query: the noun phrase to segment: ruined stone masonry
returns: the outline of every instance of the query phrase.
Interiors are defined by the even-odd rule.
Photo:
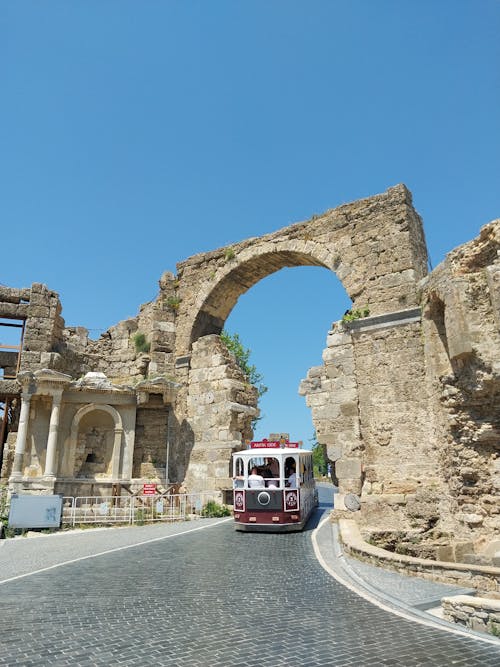
[[[174,482],[190,490],[211,490],[220,499],[230,499],[230,457],[251,435],[251,422],[258,414],[257,395],[218,336],[238,298],[260,280],[284,267],[314,265],[335,272],[352,301],[352,317],[334,323],[327,336],[322,365],[309,370],[299,389],[311,411],[319,442],[324,446],[339,485],[335,504],[340,512],[349,507],[366,537],[376,544],[410,555],[491,563],[500,556],[500,400],[500,220],[485,225],[477,238],[455,250],[429,275],[423,227],[406,186],[398,185],[384,193],[343,206],[269,234],[189,258],[177,265],[177,274],[163,273],[157,300],[142,306],[137,316],[114,325],[97,340],[90,340],[86,329],[65,327],[57,294],[37,282],[27,289],[0,287],[1,322],[18,322],[22,328],[22,351],[0,350],[0,400],[4,415],[2,430],[2,479],[16,491],[91,495],[132,492],[151,479],[166,487]]]

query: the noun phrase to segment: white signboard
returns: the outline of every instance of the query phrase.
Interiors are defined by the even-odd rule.
[[[62,497],[58,495],[52,495],[48,496],[44,495],[37,496],[33,495],[23,495],[13,494],[11,498],[9,516],[9,527],[18,528],[56,528],[60,526],[62,509]]]

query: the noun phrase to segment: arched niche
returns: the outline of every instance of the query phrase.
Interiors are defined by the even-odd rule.
[[[65,475],[80,478],[90,478],[119,479],[122,475],[123,445],[123,428],[122,419],[118,411],[110,405],[91,403],[79,409],[72,420],[70,436],[66,449],[63,465]]]

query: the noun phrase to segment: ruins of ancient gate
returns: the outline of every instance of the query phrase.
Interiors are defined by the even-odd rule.
[[[361,505],[360,520],[373,530],[425,534],[487,535],[500,530],[500,520],[495,496],[500,488],[499,444],[500,310],[499,221],[488,224],[477,239],[451,253],[437,269],[427,276],[427,254],[422,224],[405,186],[395,186],[383,194],[348,204],[259,238],[254,238],[190,258],[177,266],[177,275],[162,274],[158,299],[141,307],[138,316],[119,323],[94,342],[83,328],[65,328],[57,294],[36,283],[29,289],[0,288],[0,317],[22,322],[24,333],[20,358],[13,352],[0,353],[4,376],[0,381],[0,400],[8,409],[4,410],[2,478],[15,490],[45,490],[84,495],[105,492],[107,488],[139,485],[146,479],[181,483],[190,490],[215,490],[227,499],[231,488],[229,457],[251,434],[251,421],[257,414],[256,394],[218,336],[238,298],[260,280],[281,268],[305,265],[321,266],[336,273],[352,301],[352,310],[369,315],[346,323],[334,322],[328,335],[322,366],[311,369],[299,388],[310,408],[319,443],[324,444],[340,487],[336,505],[343,508],[346,495]]]

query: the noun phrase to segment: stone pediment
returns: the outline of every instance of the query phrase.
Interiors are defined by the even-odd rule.
[[[111,382],[103,372],[88,372],[85,376],[72,383],[72,388],[78,390],[85,390],[112,393],[133,393],[134,391],[133,387],[125,385],[116,385]]]

